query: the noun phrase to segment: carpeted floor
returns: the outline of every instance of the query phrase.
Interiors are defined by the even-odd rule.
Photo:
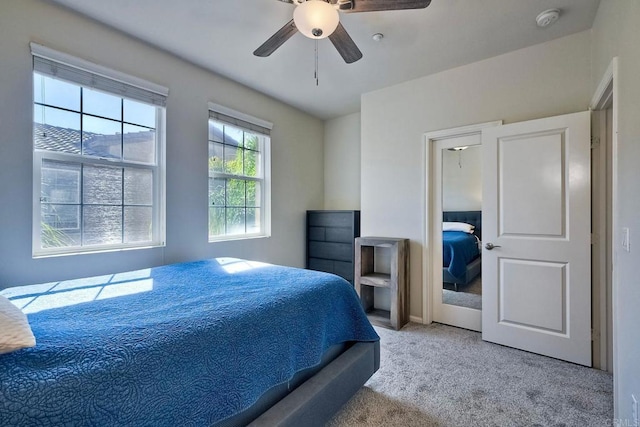
[[[443,284],[443,303],[477,309],[482,309],[482,276],[480,275],[468,285],[460,285],[458,291],[454,291],[454,286],[451,284]]]
[[[443,426],[611,426],[613,416],[613,378],[609,373],[481,341],[480,333],[438,324],[422,325],[410,323],[400,331],[376,328],[381,337],[381,368],[329,423],[329,427],[380,426],[416,427]]]

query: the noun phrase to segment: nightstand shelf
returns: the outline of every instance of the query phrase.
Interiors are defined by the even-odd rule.
[[[390,311],[381,309],[371,309],[368,311],[366,311],[367,316],[371,323],[381,326],[390,327],[389,320],[391,315]]]
[[[376,287],[382,287],[389,288],[390,286],[391,278],[390,274],[380,273],[370,273],[360,277],[360,281],[361,285],[366,285]]]
[[[408,321],[408,263],[409,239],[374,237],[360,237],[355,240],[356,244],[355,257],[355,273],[354,277],[355,287],[367,316],[373,324],[398,330],[402,328]],[[388,310],[375,306],[375,296],[377,292],[389,292],[390,306]]]

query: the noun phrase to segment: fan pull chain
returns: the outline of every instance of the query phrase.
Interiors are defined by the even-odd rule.
[[[315,70],[314,75],[316,82],[316,86],[319,86],[318,67],[318,41],[316,38],[315,43]]]

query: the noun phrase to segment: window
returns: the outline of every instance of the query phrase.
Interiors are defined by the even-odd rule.
[[[164,108],[167,89],[144,88],[150,84],[32,43],[34,64],[33,81],[34,216],[33,251],[36,256],[164,245]]]
[[[270,134],[271,124],[215,104],[210,104],[209,135],[208,141],[209,219],[209,241],[268,236],[270,232],[270,183],[269,179],[270,165]]]

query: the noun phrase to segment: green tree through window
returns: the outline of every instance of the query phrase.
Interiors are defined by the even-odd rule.
[[[262,187],[263,183],[262,150],[264,136],[251,133],[230,125],[211,120],[209,127],[209,156],[208,160],[209,176],[209,237],[214,239],[218,237],[230,235],[256,234],[261,232],[261,223],[263,214]]]

